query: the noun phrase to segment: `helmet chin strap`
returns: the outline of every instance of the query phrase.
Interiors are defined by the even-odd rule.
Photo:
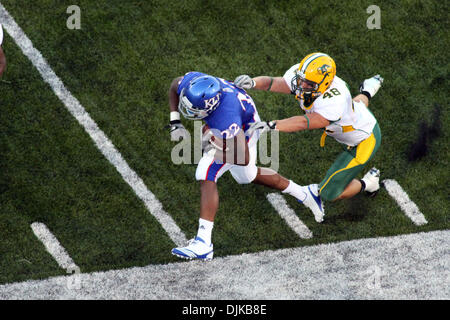
[[[295,98],[300,101],[301,100],[303,100],[303,105],[305,108],[309,108],[312,104],[321,94],[317,92],[304,92],[296,95]]]
[[[327,72],[324,76],[322,80],[317,86],[318,87],[322,84],[329,75],[329,72]]]
[[[316,98],[320,96],[321,95],[316,93],[310,92],[309,93],[305,93],[302,95],[304,100],[303,103],[305,107],[305,108],[309,108],[312,104]]]

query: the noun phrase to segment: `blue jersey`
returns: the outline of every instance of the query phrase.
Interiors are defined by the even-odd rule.
[[[245,132],[248,128],[250,123],[255,122],[256,107],[251,97],[246,92],[244,89],[237,88],[232,82],[220,78],[216,78],[222,82],[222,93],[218,107],[209,115],[203,119],[210,128],[218,130],[222,138],[228,139],[234,137],[241,129]],[[199,72],[188,72],[182,79],[178,86],[178,96],[182,90],[188,86],[191,80],[199,76],[207,75]]]

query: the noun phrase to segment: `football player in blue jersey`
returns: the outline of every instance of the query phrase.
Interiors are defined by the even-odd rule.
[[[215,216],[218,209],[219,201],[217,186],[217,181],[227,170],[239,184],[253,183],[267,186],[276,189],[300,199],[306,197],[300,186],[278,174],[273,169],[256,167],[257,149],[257,141],[261,132],[257,131],[250,135],[245,134],[251,123],[260,121],[254,102],[244,89],[238,88],[231,82],[223,79],[198,72],[189,72],[183,76],[174,79],[169,90],[170,126],[172,140],[176,140],[188,134],[181,122],[180,112],[186,119],[195,120],[203,120],[206,124],[203,138],[209,144],[198,164],[196,172],[196,180],[200,181],[201,197],[199,226],[197,236],[188,243],[186,247],[180,247],[172,249],[172,254],[182,258],[191,259],[212,260],[213,256],[213,246],[211,239]]]

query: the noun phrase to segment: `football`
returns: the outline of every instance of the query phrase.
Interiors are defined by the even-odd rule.
[[[222,139],[217,137],[217,135],[221,133],[217,130],[211,130],[209,126],[206,123],[202,128],[202,139],[204,140],[208,140],[211,145],[215,148],[222,151],[227,151],[226,144],[226,139],[225,141]],[[217,131],[214,135],[213,131]]]

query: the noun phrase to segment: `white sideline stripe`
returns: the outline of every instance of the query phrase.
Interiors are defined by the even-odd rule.
[[[60,267],[66,270],[73,270],[71,271],[79,270],[79,268],[61,245],[58,240],[50,231],[44,223],[35,222],[31,224],[32,230],[38,239],[43,243],[47,250],[52,256],[56,261]]]
[[[391,197],[395,200],[407,217],[409,217],[415,225],[420,226],[428,223],[428,222],[415,203],[411,201],[408,195],[402,188],[398,183],[398,182],[392,179],[384,179],[383,182],[386,189]]]
[[[284,249],[214,258],[211,262],[198,261],[180,262],[90,273],[80,273],[75,280],[73,275],[53,277],[43,280],[34,280],[0,285],[0,300],[18,300],[76,299],[179,300],[301,300],[307,299],[322,300],[400,299],[405,300],[450,299],[450,229],[432,232],[411,234],[390,237],[370,238],[295,248]],[[78,286],[70,285],[76,281]]]
[[[51,68],[38,50],[34,48],[33,44],[23,31],[17,24],[0,2],[0,19],[5,29],[22,51],[30,60],[40,73],[45,82],[49,84],[56,95],[82,126],[92,139],[97,147],[110,163],[114,166],[140,199],[144,202],[146,207],[162,226],[174,243],[179,246],[186,243],[187,238],[168,213],[163,209],[162,205],[152,192],[150,192],[140,177],[132,170],[112,143],[86,111],[80,103],[70,92]]]
[[[300,238],[305,239],[309,239],[313,237],[312,233],[307,226],[303,223],[292,209],[288,205],[283,196],[277,193],[271,193],[267,195],[267,199],[279,214],[282,217],[292,230],[298,234]]]

